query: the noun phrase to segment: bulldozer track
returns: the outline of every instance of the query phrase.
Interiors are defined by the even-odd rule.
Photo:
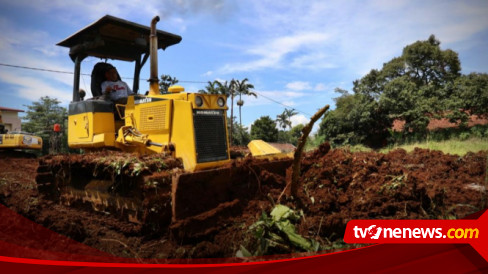
[[[287,169],[291,163],[291,159],[271,160],[242,159],[233,161],[229,166],[216,169],[193,172],[185,172],[178,161],[173,158],[157,155],[134,157],[127,154],[110,151],[110,153],[101,152],[84,155],[59,155],[40,158],[36,179],[39,192],[46,198],[67,206],[84,208],[98,213],[109,214],[126,221],[148,227],[154,230],[169,228],[177,237],[199,237],[209,234],[218,222],[239,215],[248,200],[263,194],[258,173],[272,173],[284,177]]]
[[[133,223],[143,224],[147,222],[156,222],[162,224],[169,223],[171,219],[171,173],[179,171],[181,164],[175,159],[158,155],[151,157],[127,157],[129,154],[111,152],[112,155],[105,153],[93,153],[85,155],[65,155],[49,156],[41,158],[37,170],[36,181],[39,192],[47,198],[68,206],[90,207],[93,211],[113,214],[120,218]]]

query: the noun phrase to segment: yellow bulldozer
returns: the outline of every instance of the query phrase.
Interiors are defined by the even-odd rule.
[[[247,164],[231,161],[227,125],[227,98],[222,95],[187,93],[182,86],[173,86],[164,94],[160,93],[157,65],[157,51],[179,43],[182,37],[156,29],[157,15],[148,27],[107,15],[57,44],[69,48],[69,54],[74,64],[73,99],[69,106],[68,127],[68,146],[85,150],[85,155],[68,155],[48,156],[41,158],[36,179],[40,192],[52,199],[68,205],[89,204],[97,211],[116,213],[132,222],[159,226],[171,224],[175,226],[224,216],[238,210],[257,190],[260,181],[255,175],[263,171],[284,175],[286,169],[291,163],[291,159],[283,156],[278,150],[261,141],[254,141],[249,146],[252,153],[257,156],[277,159],[265,159]],[[92,72],[91,89],[93,97],[85,100],[79,86],[82,61],[88,56],[109,59],[126,61],[135,63],[132,90],[135,94],[120,102],[107,100],[100,86],[103,77],[99,73],[107,63],[101,62],[96,64]],[[150,63],[149,90],[146,95],[139,94],[140,70],[149,59]]]
[[[0,112],[0,150],[14,150],[12,149],[19,150],[17,149],[24,150],[38,150],[42,149],[42,138],[33,135],[33,134],[21,131],[16,131],[8,132],[3,123],[1,109]]]

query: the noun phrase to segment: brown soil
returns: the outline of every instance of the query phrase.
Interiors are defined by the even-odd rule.
[[[318,240],[324,247],[341,240],[347,222],[352,219],[431,219],[462,218],[487,207],[487,152],[470,153],[463,157],[421,149],[408,153],[403,150],[396,150],[386,154],[371,152],[350,152],[339,148],[328,152],[325,144],[308,154],[302,160],[302,172],[299,197],[293,198],[283,194],[286,184],[284,176],[255,168],[266,163],[249,158],[237,160],[230,165],[235,168],[254,167],[247,169],[257,183],[257,189],[249,191],[247,195],[222,203],[216,207],[215,212],[225,208],[225,213],[208,219],[204,228],[197,218],[182,220],[157,230],[149,230],[140,225],[127,222],[107,212],[94,212],[84,207],[68,207],[48,199],[38,193],[35,178],[39,160],[18,153],[0,152],[0,203],[41,225],[95,249],[120,257],[160,259],[167,258],[233,258],[241,245],[251,247],[255,244],[248,227],[259,219],[262,212],[269,212],[277,201],[305,213],[298,227],[299,234]],[[195,233],[181,233],[180,226]],[[147,176],[155,176],[159,171],[152,170]],[[173,163],[172,168],[178,168],[178,163]],[[66,157],[82,157],[73,155]]]

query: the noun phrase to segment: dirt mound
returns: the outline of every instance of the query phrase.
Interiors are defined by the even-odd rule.
[[[239,191],[247,191],[246,198],[239,197],[240,201],[230,201],[219,206],[231,209],[223,218],[216,218],[213,225],[205,227],[205,233],[193,233],[192,237],[176,236],[170,226],[155,233],[149,233],[136,224],[125,222],[118,217],[105,211],[97,212],[83,208],[67,207],[39,196],[35,183],[35,173],[38,166],[38,159],[7,157],[0,157],[0,201],[13,210],[48,228],[101,251],[121,257],[158,259],[163,258],[213,258],[234,257],[241,244],[252,246],[252,235],[247,228],[259,219],[262,212],[269,212],[277,201],[305,212],[298,229],[300,234],[315,239],[325,246],[342,238],[347,221],[353,219],[430,219],[461,218],[487,207],[486,185],[487,181],[487,152],[471,153],[463,157],[428,150],[418,149],[410,153],[403,150],[396,150],[386,154],[371,152],[351,152],[341,149],[329,150],[328,144],[323,144],[317,150],[310,152],[303,158],[299,198],[304,206],[297,208],[297,198],[288,198],[284,192],[286,182],[284,174],[276,174],[265,169],[255,168],[266,163],[250,158],[233,161],[229,166],[239,169],[245,169],[256,185],[239,185]],[[106,154],[93,156],[67,155],[50,157],[48,161],[56,162],[63,157],[68,157],[75,162],[84,163],[75,177],[87,176],[81,170],[96,169],[105,166],[96,173],[102,176],[123,176],[124,172],[132,172],[138,165],[120,153],[104,152]],[[144,161],[146,169],[140,170],[147,182],[158,182],[161,159],[157,156],[135,157],[139,161]],[[201,224],[193,220],[185,220],[186,229],[198,229]],[[153,194],[168,195],[162,188],[153,188]],[[179,168],[178,163],[163,160],[168,167]],[[105,165],[100,165],[100,156],[105,157]],[[195,199],[204,194],[199,192],[194,195]],[[110,171],[105,168],[112,165]],[[237,204],[240,210],[235,211]]]
[[[300,195],[305,204],[306,214],[313,216],[311,223],[322,222],[321,236],[328,237],[333,233],[342,238],[347,221],[354,219],[434,219],[461,218],[486,207],[486,183],[487,152],[471,153],[463,157],[418,148],[410,153],[400,149],[384,154],[373,152],[358,152],[354,153],[344,150],[336,149],[325,155],[314,152],[304,159],[302,169],[302,186]]]

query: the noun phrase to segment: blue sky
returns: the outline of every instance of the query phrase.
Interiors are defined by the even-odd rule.
[[[10,1],[0,0],[0,63],[68,72],[73,72],[73,64],[68,55],[68,49],[54,45],[102,16],[108,14],[145,25],[156,15],[161,16],[158,29],[181,35],[183,39],[181,43],[159,52],[159,74],[168,74],[177,78],[188,92],[203,89],[207,81],[249,78],[259,98],[244,98],[242,123],[248,126],[261,116],[267,115],[274,118],[284,110],[283,104],[300,112],[293,119],[293,124],[304,123],[318,109],[327,104],[333,107],[336,87],[351,90],[353,81],[360,78],[374,68],[381,68],[382,64],[401,54],[403,47],[418,40],[425,40],[433,33],[441,42],[441,49],[449,48],[459,53],[463,73],[488,72],[488,1],[401,1],[382,0],[364,1],[349,1],[299,0],[295,1],[235,0],[174,0],[112,1],[89,0],[79,1],[44,0],[22,0]],[[23,109],[45,95],[58,98],[66,107],[71,99],[73,74],[47,72],[0,66],[0,106]],[[114,62],[123,78],[132,78],[133,63]],[[90,74],[92,67],[99,60],[89,57],[83,62],[82,73]],[[87,75],[81,79],[80,87],[89,90],[90,80]],[[149,78],[147,65],[141,74],[141,78]],[[141,90],[147,90],[147,82],[141,81]],[[125,79],[131,85],[133,80]]]

